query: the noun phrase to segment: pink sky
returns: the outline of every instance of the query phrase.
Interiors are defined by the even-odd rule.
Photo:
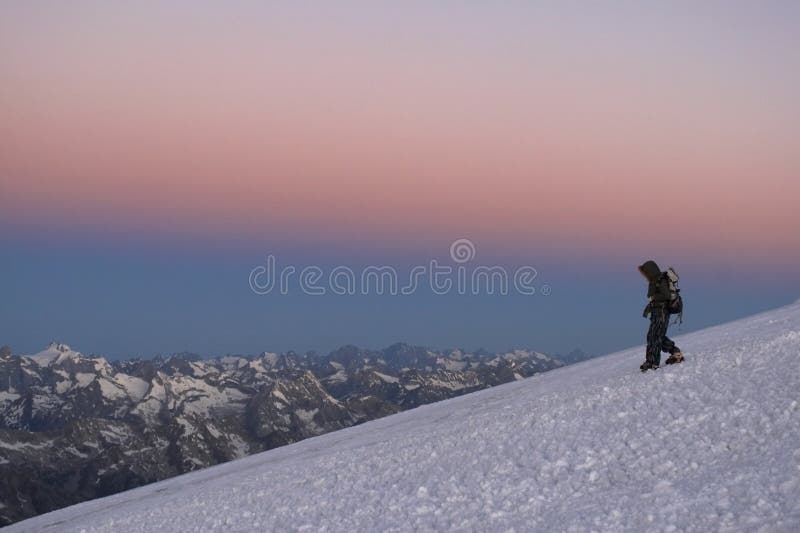
[[[617,13],[509,5],[491,12],[469,7],[455,12],[414,3],[402,12],[352,2],[327,11],[236,4],[235,9],[204,5],[193,10],[95,5],[44,8],[13,2],[0,9],[0,220],[80,230],[88,225],[218,236],[253,234],[272,228],[298,239],[439,239],[466,235],[510,247],[547,242],[566,248],[588,244],[612,253],[651,241],[655,231],[674,249],[733,257],[766,256],[783,265],[800,259],[800,105],[800,55],[796,48],[797,15],[794,8],[776,4],[754,13],[741,8],[695,14],[688,7],[644,14],[631,6]]]

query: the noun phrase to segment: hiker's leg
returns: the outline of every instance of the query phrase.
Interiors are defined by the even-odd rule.
[[[675,344],[670,338],[665,335],[662,339],[661,346],[661,351],[666,352],[672,354],[679,350]]]
[[[657,347],[656,352],[656,357],[654,363],[659,366],[661,359],[661,348],[664,343],[666,336],[669,318],[668,314],[663,310],[658,313],[657,328],[658,326],[657,335],[658,337],[656,343]]]
[[[668,317],[664,310],[659,308],[653,308],[650,317],[651,323],[648,331],[647,342],[647,359],[651,364],[658,365],[660,364],[662,344],[664,340],[668,324]]]

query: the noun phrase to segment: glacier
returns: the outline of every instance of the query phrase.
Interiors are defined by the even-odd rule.
[[[69,507],[11,525],[5,531],[417,531],[796,531],[800,530],[800,302],[740,320],[676,337],[687,358],[684,363],[642,374],[638,369],[645,352],[640,346],[489,389],[429,405],[118,494]]]

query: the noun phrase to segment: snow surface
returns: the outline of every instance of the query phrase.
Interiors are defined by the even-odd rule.
[[[18,394],[6,391],[0,391],[0,402],[13,401],[14,401],[20,398],[20,395]]]
[[[46,349],[36,354],[24,356],[36,362],[41,367],[45,367],[60,359],[63,360],[71,358],[79,358],[81,354],[72,350],[68,345],[56,343],[50,343]]]
[[[147,393],[149,387],[149,383],[140,378],[120,373],[114,376],[114,380],[120,384],[125,390],[130,398],[135,402],[141,401]]]
[[[443,530],[472,531],[800,531],[800,306],[800,302],[762,315],[678,337],[688,359],[683,364],[641,374],[642,346],[556,370],[527,379],[423,407],[98,500],[91,501],[11,525],[7,531],[420,531]]]
[[[120,384],[106,378],[99,378],[99,382],[102,394],[106,398],[114,400],[128,397],[126,389]]]
[[[85,373],[79,372],[75,374],[75,378],[77,382],[77,387],[83,388],[87,387],[94,381],[97,376],[92,373]]]
[[[390,383],[398,383],[400,380],[396,377],[388,375],[375,371],[372,372],[380,379],[385,382]]]

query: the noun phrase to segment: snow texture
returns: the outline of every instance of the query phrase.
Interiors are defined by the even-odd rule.
[[[7,531],[442,531],[800,531],[800,303],[739,321],[678,337],[688,359],[682,364],[643,374],[637,370],[645,351],[639,347],[472,394],[426,406],[207,469],[40,516],[10,526]]]
[[[36,354],[27,356],[34,361],[41,367],[45,367],[58,360],[80,357],[80,353],[73,351],[68,345],[56,343],[51,343],[46,349]]]
[[[115,376],[115,380],[124,388],[128,395],[134,402],[138,402],[142,400],[147,392],[149,385],[147,382],[137,377],[125,375],[120,373]]]

